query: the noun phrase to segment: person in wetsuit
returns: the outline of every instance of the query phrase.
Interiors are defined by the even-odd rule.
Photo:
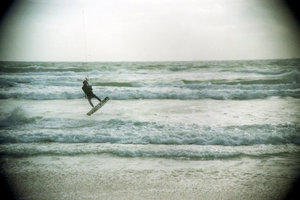
[[[83,81],[83,85],[82,89],[87,97],[89,102],[92,107],[94,107],[94,106],[91,101],[92,98],[96,98],[97,99],[101,102],[101,99],[96,96],[93,92],[92,90],[92,86],[90,85],[89,84],[87,80],[87,79]]]

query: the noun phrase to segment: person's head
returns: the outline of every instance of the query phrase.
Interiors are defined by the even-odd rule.
[[[83,83],[84,85],[88,84],[87,80],[84,80]]]

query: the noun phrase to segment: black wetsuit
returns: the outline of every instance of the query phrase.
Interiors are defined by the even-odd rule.
[[[82,88],[82,89],[86,95],[91,106],[94,107],[91,101],[91,98],[95,98],[99,100],[100,101],[102,100],[99,98],[94,94],[92,90],[92,86],[88,85],[89,84],[84,84]]]
[[[92,87],[90,85],[86,84],[84,84],[82,88],[82,89],[86,95],[88,97],[92,97],[94,95],[92,91]]]

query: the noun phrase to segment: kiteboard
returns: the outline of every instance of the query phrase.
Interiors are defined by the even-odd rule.
[[[90,116],[102,107],[109,99],[109,97],[106,97],[94,107],[86,114],[89,116]]]

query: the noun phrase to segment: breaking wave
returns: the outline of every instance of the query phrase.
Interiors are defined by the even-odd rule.
[[[242,100],[247,99],[261,99],[274,96],[279,97],[289,97],[300,98],[300,84],[291,86],[289,85],[274,85],[270,86],[266,85],[220,85],[222,86],[207,84],[189,83],[184,86],[174,87],[133,87],[133,84],[129,83],[106,83],[104,87],[94,87],[94,93],[101,97],[109,96],[112,99],[118,100],[139,99],[183,99],[187,100],[192,99],[216,99],[220,100],[227,99],[238,99]],[[0,88],[0,99],[7,99],[11,98],[22,99],[43,100],[60,99],[76,99],[83,98],[84,94],[81,90],[81,86],[75,87],[63,87],[49,86],[45,88],[39,87],[17,88],[13,88],[9,90]],[[111,85],[118,85],[117,87]]]
[[[180,159],[189,160],[203,160],[228,159],[246,157],[264,157],[278,155],[293,154],[297,154],[300,150],[298,146],[292,145],[275,145],[257,145],[249,147],[245,146],[235,147],[222,147],[211,145],[203,146],[187,145],[147,145],[109,144],[95,144],[87,146],[88,145],[82,143],[76,144],[55,144],[57,143],[49,144],[44,143],[42,144],[21,144],[17,145],[13,144],[8,144],[0,146],[0,155],[21,156],[51,155],[77,156],[90,154],[103,155],[107,154],[120,157],[144,157]]]
[[[271,124],[259,125],[227,126],[203,126],[196,124],[185,124],[181,123],[169,124],[154,122],[126,121],[114,119],[106,121],[71,120],[56,118],[58,119],[40,119],[32,122],[30,126],[31,132],[23,131],[21,126],[13,131],[10,128],[1,130],[0,143],[21,143],[44,142],[73,143],[103,143],[126,144],[152,144],[185,145],[212,145],[235,146],[245,145],[268,144],[276,145],[283,144],[291,144],[300,145],[300,129],[299,125],[269,125]],[[26,128],[30,127],[26,123]]]
[[[0,127],[5,128],[5,127],[9,127],[13,126],[20,125],[28,124],[36,122],[36,120],[41,119],[40,117],[27,117],[26,112],[20,107],[15,107],[10,113],[5,115],[4,118],[0,119]]]

